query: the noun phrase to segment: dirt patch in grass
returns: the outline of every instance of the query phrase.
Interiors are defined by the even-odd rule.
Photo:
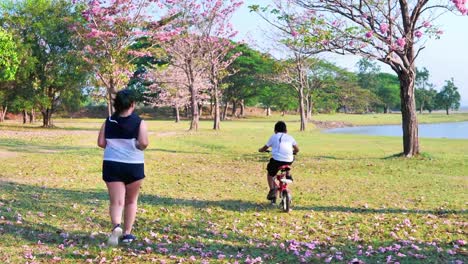
[[[6,151],[0,150],[0,159],[11,158],[19,156],[18,153]]]
[[[317,128],[322,129],[331,129],[335,128],[352,127],[353,125],[353,124],[341,121],[312,121],[312,122]]]

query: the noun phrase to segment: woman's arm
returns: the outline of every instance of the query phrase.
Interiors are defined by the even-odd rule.
[[[105,121],[101,127],[98,137],[97,144],[99,147],[104,148],[106,147],[105,130]]]
[[[145,150],[149,144],[147,126],[143,119],[140,124],[139,133],[136,147],[141,150]]]

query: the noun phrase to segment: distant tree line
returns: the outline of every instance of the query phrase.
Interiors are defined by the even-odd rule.
[[[182,113],[192,120],[190,128],[196,130],[202,109],[209,107],[209,114],[214,120],[214,129],[219,129],[219,122],[229,115],[240,117],[245,116],[245,106],[263,107],[267,116],[274,110],[284,113],[298,113],[301,117],[301,129],[305,129],[305,122],[311,119],[314,113],[360,113],[401,111],[400,82],[396,75],[381,72],[380,67],[373,61],[364,58],[357,63],[357,72],[352,72],[327,61],[294,53],[298,56],[279,60],[269,54],[260,52],[244,44],[235,43],[228,39],[234,35],[228,20],[240,3],[234,2],[226,5],[175,5],[176,14],[167,14],[159,21],[138,21],[131,17],[134,13],[131,8],[139,8],[127,0],[114,5],[100,6],[99,1],[76,1],[56,0],[50,1],[22,0],[20,1],[1,1],[0,32],[1,65],[0,78],[0,121],[3,121],[7,112],[23,114],[23,122],[33,122],[38,111],[42,116],[43,127],[53,126],[52,115],[58,111],[76,111],[91,104],[106,104],[111,115],[113,96],[118,89],[128,88],[136,91],[142,104],[157,107],[170,107],[174,109],[175,120],[179,121]],[[424,68],[416,72],[416,105],[421,112],[442,109],[448,113],[460,107],[460,95],[453,79],[448,80],[439,93],[429,81],[429,71]],[[297,42],[287,44],[293,51],[305,44]],[[111,16],[126,11],[126,15],[116,19]],[[114,23],[122,23],[121,27],[113,27]]]

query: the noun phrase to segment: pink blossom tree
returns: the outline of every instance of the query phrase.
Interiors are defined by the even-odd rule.
[[[228,76],[227,67],[241,54],[238,53],[228,56],[235,46],[230,39],[234,37],[237,33],[229,22],[232,15],[243,2],[235,0],[226,1],[220,0],[212,0],[210,1],[203,1],[199,16],[199,23],[194,25],[202,38],[200,42],[205,53],[206,53],[208,77],[211,85],[211,95],[214,109],[214,120],[213,129],[220,130],[220,98],[221,94],[220,83],[224,77]]]
[[[199,101],[200,96],[205,94],[207,90],[211,91],[215,109],[214,124],[214,129],[219,129],[220,116],[219,105],[220,81],[226,74],[226,69],[238,55],[228,56],[229,52],[234,48],[229,39],[235,36],[236,33],[229,23],[232,14],[242,3],[235,0],[224,1],[218,0],[197,1],[182,1],[173,5],[172,12],[180,14],[178,19],[179,23],[178,25],[183,26],[182,34],[165,44],[163,46],[169,57],[171,65],[182,70],[185,76],[187,87],[190,91],[192,120],[191,121],[190,130],[197,130],[200,116]]]
[[[322,50],[334,52],[340,54],[354,54],[369,58],[378,60],[390,66],[398,75],[400,82],[400,94],[402,117],[403,139],[403,156],[410,157],[419,154],[418,123],[416,113],[414,93],[415,73],[415,62],[418,56],[425,46],[427,39],[433,37],[438,38],[443,32],[434,25],[434,21],[444,12],[457,10],[465,16],[468,12],[466,5],[466,0],[439,1],[419,0],[381,0],[373,1],[363,0],[359,1],[347,0],[289,0],[297,4],[297,8],[301,8],[309,13],[308,21],[313,22],[308,28],[298,27],[298,34],[308,37]]]
[[[298,101],[300,118],[300,131],[306,131],[307,121],[310,117],[307,111],[313,103],[309,87],[309,82],[308,73],[313,62],[311,57],[323,51],[316,43],[323,37],[320,35],[316,35],[315,39],[311,39],[308,35],[302,34],[305,29],[314,24],[308,19],[309,13],[302,10],[298,10],[291,1],[275,0],[267,7],[261,7],[257,5],[250,6],[251,11],[254,11],[274,28],[274,36],[270,38],[275,45],[279,45],[281,50],[286,52],[288,59],[281,64],[278,74],[273,77],[273,80],[289,84],[296,92]]]
[[[168,26],[175,16],[166,15],[168,11],[160,1],[154,0],[129,0],[109,1],[87,0],[85,1],[75,1],[79,4],[85,4],[86,7],[82,14],[85,21],[84,26],[77,25],[74,29],[78,34],[79,38],[86,46],[82,53],[83,57],[92,67],[99,85],[106,88],[109,115],[113,113],[112,105],[116,92],[127,84],[135,69],[134,61],[138,58],[153,55],[158,44],[167,40],[179,32],[177,30]],[[138,40],[144,40],[147,44],[137,50],[131,48]]]
[[[210,89],[202,79],[206,79],[206,62],[203,57],[203,52],[200,47],[200,40],[198,36],[184,33],[169,42],[164,43],[163,47],[170,57],[170,63],[173,67],[178,69],[183,73],[184,85],[188,90],[190,95],[191,119],[190,130],[198,130],[200,114],[199,105],[199,94],[208,89]]]
[[[187,89],[183,71],[179,68],[169,66],[164,69],[154,69],[146,74],[144,77],[147,80],[152,82],[153,84],[149,86],[150,93],[145,100],[155,106],[168,106],[173,107],[175,114],[175,121],[177,124],[180,120],[180,108],[190,103],[190,97],[189,90]]]

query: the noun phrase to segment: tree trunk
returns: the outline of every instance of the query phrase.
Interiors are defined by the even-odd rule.
[[[200,118],[203,117],[203,104],[201,101],[198,105],[199,116]]]
[[[107,91],[108,93],[107,99],[108,107],[108,115],[111,116],[114,112],[115,111],[114,107],[114,103],[116,96],[117,90],[116,90],[113,78],[111,77],[109,82],[110,84],[110,86]]]
[[[175,118],[175,122],[178,123],[180,122],[180,114],[179,107],[177,106],[174,107]]]
[[[215,113],[213,112],[215,111],[214,106],[214,100],[213,96],[210,100],[210,116],[213,117],[214,117]]]
[[[214,101],[214,120],[213,129],[216,130],[220,130],[220,110],[218,94],[218,86],[217,82],[213,84],[213,89],[214,93],[213,97]]]
[[[220,128],[219,126],[221,122],[221,114],[219,110],[219,100],[218,95],[215,95],[214,106],[214,112],[213,125],[213,129],[215,130],[219,130]]]
[[[52,116],[52,109],[48,108],[46,108],[46,109],[42,111],[43,121],[43,127],[53,127]]]
[[[282,114],[283,118],[285,115],[285,111],[283,109]]]
[[[300,131],[305,131],[306,127],[306,118],[304,102],[305,97],[304,94],[304,89],[306,86],[306,75],[304,71],[304,67],[302,59],[299,54],[299,56],[296,56],[296,69],[299,81],[299,86],[297,87],[299,103],[300,119]]]
[[[387,114],[388,112],[389,107],[386,105],[384,107],[384,114]]]
[[[26,124],[27,122],[27,111],[24,109],[23,108],[22,114],[23,120],[23,124]]]
[[[244,117],[245,113],[245,106],[244,99],[241,99],[240,102],[240,117]]]
[[[423,111],[423,104],[421,104],[420,109],[419,113],[420,112],[421,115]]]
[[[449,108],[446,108],[446,115],[449,115]]]
[[[35,111],[33,107],[29,113],[29,119],[30,123],[34,123],[35,121]]]
[[[195,87],[193,83],[192,82],[189,86],[189,88],[191,95],[191,106],[192,118],[189,131],[190,130],[194,130],[196,131],[198,130],[199,122],[199,110],[198,106],[197,97],[198,92],[196,87]]]
[[[0,122],[4,122],[6,115],[8,107],[9,106],[1,106],[0,109]]]
[[[271,108],[269,107],[267,107],[266,112],[266,116],[271,116]]]
[[[312,97],[310,94],[309,97],[307,99],[307,112],[306,117],[307,115],[307,119],[309,122],[312,118],[312,112],[313,106]]]
[[[404,153],[405,157],[411,157],[419,154],[418,122],[417,119],[415,103],[414,90],[415,73],[414,68],[409,68],[411,69],[401,71],[399,75],[400,85],[401,110],[402,114],[403,141]]]
[[[300,127],[300,131],[305,131],[306,129],[306,118],[304,106],[304,100],[303,89],[300,89],[299,95],[300,99],[299,97],[300,122],[301,122]]]
[[[223,120],[227,119],[226,118],[227,110],[228,112],[229,101],[226,101],[224,107],[223,112],[221,118]]]
[[[190,110],[188,105],[187,103],[184,107],[185,108],[185,112],[184,115],[185,113],[185,118],[189,118],[189,114]]]
[[[237,104],[235,100],[232,100],[233,107],[232,108],[232,117],[235,117],[236,116],[237,108]]]

